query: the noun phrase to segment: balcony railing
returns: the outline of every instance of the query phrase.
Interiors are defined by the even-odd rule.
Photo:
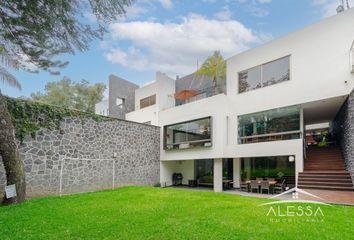
[[[166,144],[166,150],[182,149],[186,149],[198,147],[211,147],[212,145],[212,143],[211,139],[201,139],[203,140],[185,141],[186,142],[170,143]]]
[[[225,93],[226,93],[226,85],[224,84],[220,85],[218,85],[214,87],[210,87],[196,90],[197,91],[197,95],[188,99],[184,100],[177,100],[176,98],[176,106],[177,106],[193,102],[206,98],[211,97],[218,94]]]
[[[268,134],[256,135],[249,136],[239,137],[239,143],[242,144],[255,143],[273,141],[289,140],[294,139],[300,139],[302,134],[302,132],[300,131],[289,131],[285,132],[273,133]]]

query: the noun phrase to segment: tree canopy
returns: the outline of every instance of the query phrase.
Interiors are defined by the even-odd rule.
[[[91,86],[87,80],[82,80],[79,82],[75,82],[65,77],[61,81],[51,82],[46,84],[44,93],[39,92],[31,94],[32,100],[41,102],[66,108],[70,108],[88,112],[95,112],[95,104],[99,102],[103,99],[104,95],[103,94],[106,87],[103,83],[97,83]]]
[[[216,87],[218,80],[220,80],[225,79],[226,75],[226,62],[220,52],[221,51],[214,51],[213,55],[212,55],[205,60],[201,67],[196,73],[197,74],[202,74],[208,77],[214,78],[213,79],[214,84]]]
[[[88,49],[89,44],[92,40],[102,38],[105,28],[105,23],[115,20],[120,16],[125,14],[125,7],[129,6],[135,0],[72,0],[68,1],[58,0],[16,0],[14,1],[0,1],[0,54],[6,53],[19,63],[19,67],[30,71],[34,69],[28,66],[34,66],[38,69],[47,71],[53,74],[59,74],[59,69],[69,63],[54,59],[56,55],[67,53],[74,54],[76,50],[83,51]],[[84,14],[94,14],[98,20],[96,24],[88,24]]]

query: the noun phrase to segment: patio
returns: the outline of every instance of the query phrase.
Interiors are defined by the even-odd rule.
[[[322,202],[332,204],[338,204],[343,205],[354,206],[354,191],[334,191],[324,190],[304,189],[301,189],[320,198],[315,198],[301,193],[297,195],[297,200],[309,200]],[[233,188],[235,189],[224,190],[223,193],[229,194],[233,194],[246,197],[266,198],[270,198],[277,195],[275,194],[266,194],[247,192],[243,191]],[[207,187],[191,187],[183,185],[179,186],[174,186],[170,188],[191,190],[192,191],[204,191],[213,192],[213,188]],[[288,200],[293,199],[292,192],[275,198],[278,200]]]

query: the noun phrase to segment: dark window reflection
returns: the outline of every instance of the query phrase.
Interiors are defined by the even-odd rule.
[[[268,86],[285,81],[290,80],[290,57],[288,56],[283,58],[264,64],[257,66],[241,72],[238,74],[239,92],[240,93],[248,91],[259,88]]]
[[[282,140],[295,139],[300,138],[300,105],[293,106],[280,108],[244,115],[238,117],[238,126],[239,144],[247,143]]]
[[[211,147],[211,116],[206,118],[185,122],[164,127],[164,140],[165,149],[184,149],[196,147]]]

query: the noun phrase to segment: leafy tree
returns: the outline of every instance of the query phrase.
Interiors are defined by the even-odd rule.
[[[76,50],[83,51],[88,49],[91,41],[102,38],[105,31],[105,24],[116,19],[125,13],[125,7],[129,6],[135,0],[72,0],[68,1],[60,0],[6,0],[0,2],[0,54],[13,62],[9,64],[17,68],[33,71],[33,65],[37,70],[44,70],[54,74],[60,74],[59,69],[69,64],[54,57],[63,54],[74,54]],[[23,164],[19,156],[11,118],[6,106],[6,102],[0,93],[0,154],[5,168],[7,179],[7,184],[16,184],[17,197],[10,199],[4,199],[4,204],[19,203],[25,200],[25,174],[23,170]],[[0,68],[0,75],[1,80],[15,87],[20,88],[20,83],[4,68]],[[84,13],[90,13],[95,15],[98,20],[96,26],[85,23]]]
[[[58,70],[68,64],[59,60],[53,60],[53,56],[66,53],[74,54],[76,49],[80,51],[88,50],[90,41],[97,39],[101,39],[105,30],[105,23],[116,19],[125,13],[124,8],[132,3],[134,0],[73,0],[67,1],[59,0],[55,1],[41,0],[17,0],[13,1],[0,1],[0,44],[10,56],[17,59],[21,68],[29,70],[28,64],[32,64],[40,69],[48,71],[54,74],[59,74]],[[94,14],[98,21],[95,27],[85,22],[85,13]]]
[[[79,82],[74,82],[69,79],[65,77],[60,81],[47,83],[45,87],[45,93],[43,94],[39,92],[31,94],[32,100],[63,107],[68,108],[72,108],[88,112],[94,112],[95,108],[95,104],[99,102],[103,99],[103,95],[105,88],[106,88],[104,84],[98,83],[90,87],[88,80],[82,80]]]
[[[220,51],[214,51],[213,55],[207,58],[204,62],[201,67],[196,73],[196,74],[200,75],[204,75],[213,79],[213,85],[215,91],[217,89],[215,89],[218,85],[218,81],[225,79],[226,75],[226,62],[220,53]]]
[[[17,145],[14,134],[15,132],[10,113],[8,112],[6,104],[0,90],[0,155],[3,160],[6,173],[7,177],[7,183],[9,184],[16,183],[16,189],[18,193],[16,200],[20,202],[24,201],[26,188],[25,181],[25,174],[24,167],[17,150]],[[5,52],[5,49],[0,46],[0,56],[1,60],[0,71],[0,78],[2,82],[18,89],[21,89],[21,85],[18,81],[5,67],[17,68],[18,66],[17,62],[10,56]]]
[[[2,82],[18,89],[21,89],[21,86],[19,82],[6,68],[6,67],[15,68],[15,70],[18,66],[18,62],[12,58],[12,57],[5,53],[5,49],[0,46],[0,61],[1,62],[0,69],[0,78]]]

